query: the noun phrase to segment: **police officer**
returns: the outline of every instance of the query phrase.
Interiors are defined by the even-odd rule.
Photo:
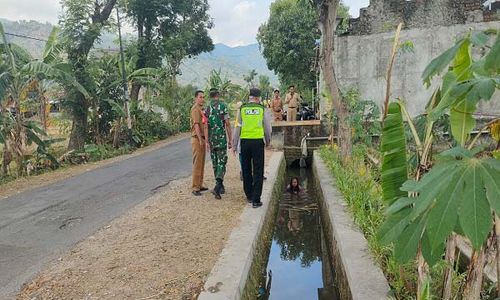
[[[262,206],[261,198],[264,175],[264,147],[270,144],[272,127],[271,126],[271,116],[265,113],[265,109],[261,102],[261,91],[254,87],[250,91],[249,103],[241,105],[238,121],[239,126],[235,128],[233,143],[236,146],[240,141],[242,160],[242,171],[243,175],[244,191],[248,201],[252,203],[252,207],[255,208]]]
[[[211,99],[205,111],[205,114],[208,120],[208,125],[206,129],[207,143],[208,141],[207,147],[210,151],[216,184],[212,192],[215,196],[216,199],[221,199],[221,194],[225,194],[225,188],[223,182],[226,171],[227,157],[227,148],[231,149],[231,130],[229,116],[229,112],[227,106],[219,97],[219,93],[217,89],[210,89],[210,96]]]

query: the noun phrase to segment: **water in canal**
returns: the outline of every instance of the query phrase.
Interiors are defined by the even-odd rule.
[[[332,300],[339,299],[334,284],[334,273],[324,238],[318,204],[313,183],[311,171],[303,169],[288,169],[286,176],[286,186],[292,177],[298,177],[301,185],[305,190],[298,195],[284,192],[280,200],[270,246],[266,270],[262,270],[262,278],[257,299],[276,300],[312,300],[316,299],[323,300]]]

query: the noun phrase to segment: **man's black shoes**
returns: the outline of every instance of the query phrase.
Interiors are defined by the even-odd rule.
[[[252,203],[252,207],[254,208],[258,208],[262,206],[263,204],[263,203],[259,201],[260,202],[256,202]]]
[[[192,191],[192,194],[195,196],[202,196],[201,192],[199,191]]]
[[[200,192],[206,191],[210,190],[209,189],[205,187],[201,187],[200,190]]]

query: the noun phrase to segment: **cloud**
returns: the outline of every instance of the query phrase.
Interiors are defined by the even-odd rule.
[[[256,36],[259,26],[267,20],[269,15],[269,7],[272,1],[270,0],[256,0],[252,1],[246,0],[209,0],[210,7],[210,14],[214,20],[215,26],[210,32],[213,38],[216,43],[223,43],[232,46],[238,46],[256,43]]]
[[[351,16],[356,18],[359,16],[359,12],[361,8],[366,7],[369,5],[369,0],[343,0],[343,3],[349,7]]]
[[[210,14],[214,21],[215,27],[209,31],[212,37],[216,43],[222,43],[232,46],[238,46],[256,43],[256,36],[259,26],[268,20],[269,14],[269,8],[273,0],[208,0],[210,5]],[[0,18],[5,18],[11,20],[35,20],[41,22],[49,22],[55,25],[58,21],[58,17],[61,12],[61,8],[59,0],[0,0]],[[359,16],[359,9],[365,7],[369,4],[369,0],[344,0],[345,4],[350,7],[350,12],[353,17]]]
[[[59,0],[42,0],[44,1],[36,0],[0,0],[0,18],[3,18],[11,20],[35,20],[43,23],[48,22],[55,24],[57,23],[61,8]]]

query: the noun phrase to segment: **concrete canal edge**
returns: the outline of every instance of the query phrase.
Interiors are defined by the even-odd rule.
[[[318,199],[321,206],[321,214],[325,234],[330,240],[327,241],[330,246],[330,253],[336,274],[336,281],[340,294],[340,299],[367,300],[390,299],[390,287],[382,271],[374,262],[368,248],[368,242],[354,223],[350,215],[347,210],[347,206],[342,195],[335,186],[335,180],[316,150],[313,159],[313,172],[315,180],[315,184],[318,190],[318,196],[323,199]]]
[[[272,155],[268,164],[267,171],[268,180],[264,182],[262,197],[263,206],[258,209],[254,209],[249,206],[246,207],[240,217],[238,226],[234,228],[227,242],[211,272],[208,277],[204,286],[204,290],[198,297],[199,300],[240,300],[248,279],[255,254],[261,242],[262,233],[266,223],[273,218],[274,214],[275,201],[279,199],[278,195],[282,193],[282,189],[284,182],[284,176],[286,165],[283,152],[275,152]]]

